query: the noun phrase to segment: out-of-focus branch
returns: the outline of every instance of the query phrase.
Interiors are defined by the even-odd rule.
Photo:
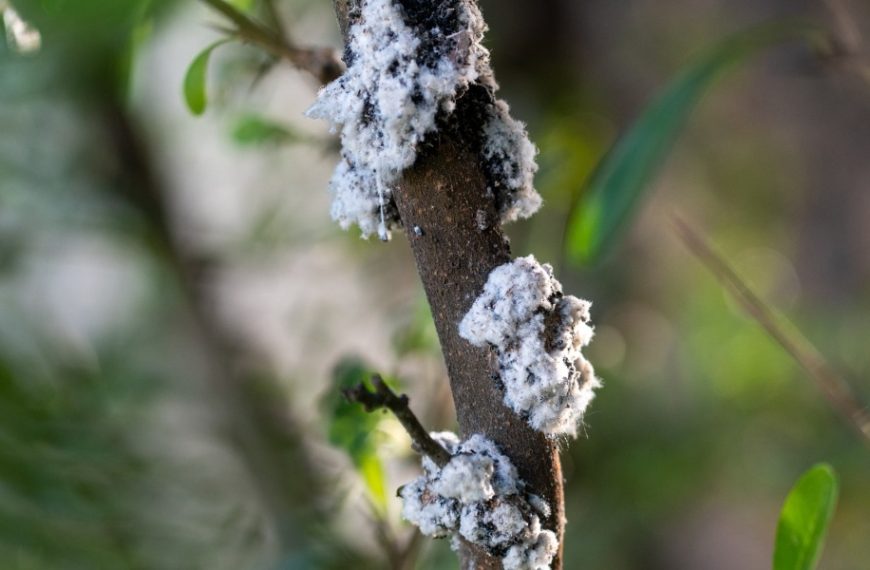
[[[303,509],[296,493],[288,486],[287,467],[279,455],[292,447],[297,475],[305,480],[303,486],[308,497],[321,493],[321,484],[309,465],[299,470],[299,462],[307,462],[307,457],[299,442],[297,430],[283,413],[276,413],[253,393],[251,380],[240,368],[239,363],[243,358],[235,342],[215,317],[201,285],[203,264],[188,252],[172,230],[166,192],[156,173],[148,151],[129,114],[112,96],[112,89],[96,89],[102,96],[102,117],[112,149],[116,152],[126,178],[120,186],[122,199],[141,215],[148,229],[147,240],[171,270],[190,313],[192,329],[207,366],[207,376],[224,434],[238,449],[260,494],[264,506],[274,522],[282,547],[289,551],[298,547],[298,530],[290,515]]]
[[[299,69],[308,72],[323,84],[328,83],[340,76],[343,71],[343,66],[335,50],[328,47],[315,47],[301,48],[294,45],[280,28],[277,32],[255,21],[228,3],[224,0],[199,0],[229,20],[236,27],[233,31],[239,38],[258,46],[275,56],[286,60]],[[276,25],[281,26],[275,11]]]
[[[850,9],[847,5],[847,0],[822,0],[833,20],[833,30],[830,37],[833,49],[831,55],[837,63],[845,69],[854,73],[870,85],[870,54],[864,53],[864,41],[860,30]]]
[[[856,53],[860,51],[862,46],[863,41],[861,33],[844,1],[845,0],[823,0],[834,20],[836,38],[843,48],[850,53]]]
[[[786,331],[775,314],[748,286],[725,259],[712,248],[702,236],[681,219],[675,216],[672,219],[676,233],[693,255],[705,265],[748,313],[809,375],[816,383],[825,395],[832,406],[847,423],[854,428],[866,443],[870,444],[870,413],[858,401],[847,383],[833,368],[819,351],[807,340],[797,333]]]
[[[383,549],[387,560],[389,570],[413,570],[417,563],[423,536],[420,532],[413,531],[405,542],[401,541],[385,518],[377,517],[371,521],[378,542]]]
[[[445,448],[433,439],[410,409],[409,404],[409,398],[405,395],[398,396],[389,388],[380,375],[373,375],[372,380],[374,391],[370,390],[366,385],[362,383],[354,387],[343,390],[343,394],[348,401],[362,404],[368,413],[380,409],[388,409],[400,422],[411,438],[416,450],[430,458],[439,468],[444,466],[450,461],[450,455]]]
[[[275,27],[278,37],[287,42],[288,35],[279,11],[274,0],[264,0],[264,4],[271,22]]]

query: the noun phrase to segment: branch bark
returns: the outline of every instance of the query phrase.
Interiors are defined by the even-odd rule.
[[[497,387],[497,368],[494,354],[489,349],[475,347],[459,336],[458,324],[482,290],[490,272],[511,259],[509,242],[496,222],[481,230],[477,220],[484,214],[487,220],[499,220],[495,204],[487,192],[485,177],[477,152],[463,133],[482,126],[469,96],[459,99],[449,124],[438,133],[433,133],[421,147],[415,165],[405,172],[393,193],[416,263],[432,312],[450,379],[461,435],[481,434],[495,442],[515,465],[521,478],[551,505],[552,513],[542,524],[556,533],[561,546],[563,537],[564,506],[561,468],[556,444],[537,431],[503,404],[503,395]],[[460,549],[461,569],[501,569],[501,561],[465,542]],[[357,0],[334,0],[337,15],[346,41],[349,15],[353,14]],[[552,569],[562,568],[561,553],[554,559]]]

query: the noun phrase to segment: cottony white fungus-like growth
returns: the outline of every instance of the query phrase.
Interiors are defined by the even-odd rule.
[[[357,223],[365,238],[374,233],[387,240],[391,229],[400,224],[390,190],[403,170],[414,164],[419,146],[428,135],[447,122],[459,99],[473,84],[485,90],[487,97],[476,103],[481,106],[479,117],[484,117],[479,144],[490,188],[504,222],[531,215],[541,203],[532,186],[535,148],[528,140],[523,125],[509,117],[507,105],[494,99],[496,86],[492,78],[488,51],[480,44],[486,27],[475,3],[469,0],[362,0],[359,11],[352,17],[345,57],[348,68],[344,75],[321,90],[314,105],[307,111],[309,117],[326,119],[340,128],[342,145],[341,160],[330,183],[334,198],[331,215],[345,228]]]
[[[459,334],[477,346],[491,345],[497,353],[500,379],[504,388],[504,402],[513,410],[525,418],[534,429],[552,435],[576,435],[577,427],[600,382],[595,378],[592,366],[583,356],[581,350],[592,339],[593,329],[588,325],[590,303],[571,296],[564,296],[549,264],[540,265],[532,255],[500,266],[491,272],[483,292],[460,323]]]
[[[496,198],[497,206],[502,222],[508,222],[529,217],[539,209],[542,201],[540,196],[533,188],[533,178],[538,166],[535,161],[537,150],[528,137],[524,125],[510,116],[508,104],[498,99],[493,106],[490,117],[485,126],[482,153],[487,169],[492,191]]]
[[[458,536],[485,549],[491,554],[502,558],[505,570],[547,570],[558,549],[558,542],[554,532],[542,529],[540,519],[549,516],[549,506],[540,497],[527,493],[510,460],[500,452],[494,443],[480,435],[475,435],[461,443],[454,433],[444,432],[431,434],[453,457],[442,469],[428,458],[423,457],[424,474],[402,488],[403,517],[417,526],[423,534],[435,537]]]

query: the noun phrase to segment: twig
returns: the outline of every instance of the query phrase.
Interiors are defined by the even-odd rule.
[[[376,538],[384,550],[389,566],[390,570],[403,570],[400,559],[401,555],[399,542],[385,517],[377,516],[371,521],[374,526]]]
[[[838,43],[849,53],[856,53],[860,51],[863,39],[860,31],[843,0],[822,0],[833,17],[835,28],[835,32]]]
[[[418,552],[422,544],[423,534],[419,532],[413,532],[409,538],[406,545],[402,549],[399,560],[399,568],[402,570],[411,569],[418,556]]]
[[[277,7],[274,0],[264,0],[264,4],[269,17],[276,29],[278,37],[287,42],[291,41],[290,40],[283,22],[280,12]]]
[[[343,70],[343,66],[334,49],[326,47],[299,48],[291,44],[281,35],[255,21],[232,6],[224,0],[200,0],[232,22],[236,26],[234,32],[243,40],[256,44],[276,57],[285,59],[301,70],[307,71],[323,84],[330,82],[340,76]]]
[[[706,241],[703,237],[677,216],[673,216],[672,220],[677,234],[687,247],[715,276],[730,292],[739,303],[760,326],[809,374],[826,396],[833,407],[858,433],[866,442],[870,444],[870,414],[857,400],[846,381],[838,374],[817,349],[797,332],[787,332],[780,324],[776,315],[748,286],[722,256],[717,253]]]
[[[342,393],[348,401],[362,404],[368,413],[382,408],[391,411],[403,426],[411,438],[416,450],[430,458],[437,466],[442,467],[448,463],[451,457],[447,450],[431,437],[410,409],[408,396],[404,395],[398,396],[388,387],[380,375],[374,374],[371,380],[375,391],[370,390],[363,382],[352,388],[343,389]]]
[[[864,52],[863,39],[861,32],[844,0],[822,0],[833,20],[833,30],[830,35],[833,51],[830,55],[834,58],[838,59],[845,69],[852,71],[865,81],[870,83],[870,62]]]

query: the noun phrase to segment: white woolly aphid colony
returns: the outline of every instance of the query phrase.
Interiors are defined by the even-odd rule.
[[[479,142],[481,161],[486,166],[489,189],[498,205],[502,223],[529,216],[539,208],[541,200],[532,185],[536,150],[527,137],[523,124],[510,118],[507,104],[493,97],[497,87],[492,78],[488,51],[480,44],[486,27],[477,6],[468,0],[442,0],[434,3],[416,0],[362,0],[359,12],[353,15],[345,56],[348,69],[340,78],[323,88],[307,116],[325,119],[341,129],[342,155],[330,184],[333,195],[332,216],[345,229],[356,223],[365,237],[377,233],[382,240],[389,239],[390,231],[401,225],[392,197],[392,188],[402,171],[412,166],[425,139],[450,119],[458,99],[472,86],[486,90],[488,100],[481,110],[486,122]]]
[[[479,130],[463,131],[464,142],[480,156],[490,196],[503,223],[530,216],[540,207],[541,199],[533,187],[536,148],[528,139],[524,125],[510,117],[508,105],[494,96],[497,89],[489,63],[489,52],[480,44],[486,27],[474,0],[363,0],[351,14],[345,58],[347,73],[322,89],[307,115],[328,120],[341,133],[342,155],[330,184],[333,195],[332,216],[345,229],[356,223],[365,238],[375,233],[384,241],[401,223],[391,190],[405,169],[412,167],[424,146],[443,129],[456,128],[464,109],[482,123]],[[580,351],[593,337],[588,315],[589,303],[564,294],[549,265],[540,265],[529,255],[497,268],[490,274],[484,290],[460,324],[460,335],[477,346],[491,346],[497,354],[505,404],[537,430],[551,436],[574,434],[599,382]],[[541,520],[549,517],[550,507],[543,499],[527,491],[510,460],[482,435],[473,435],[462,443],[453,433],[432,434],[453,457],[442,469],[427,457],[423,459],[424,474],[401,489],[404,517],[429,536],[462,538],[501,558],[505,570],[547,570],[559,549],[556,533],[541,528]],[[493,221],[479,216],[476,223],[482,231]]]
[[[522,417],[535,429],[550,435],[575,435],[586,408],[594,396],[593,390],[600,386],[591,365],[583,356],[581,350],[592,339],[593,331],[588,324],[590,303],[562,293],[561,284],[554,278],[551,265],[540,265],[533,256],[527,256],[498,267],[490,273],[484,290],[459,325],[460,336],[478,346],[492,346],[497,354],[500,380],[503,384],[505,404]]]
[[[527,492],[510,460],[499,451],[495,444],[482,436],[476,435],[461,443],[451,432],[430,434],[452,455],[451,460],[441,469],[427,457],[423,459],[424,474],[402,488],[403,517],[417,526],[423,534],[435,537],[458,536],[485,549],[491,554],[501,558],[505,570],[547,570],[558,550],[558,541],[554,532],[542,529],[540,520],[550,515],[550,508],[543,499]]]

